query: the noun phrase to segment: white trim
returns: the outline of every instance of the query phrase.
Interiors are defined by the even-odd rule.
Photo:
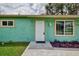
[[[64,36],[65,34],[65,20],[64,22]]]
[[[73,36],[75,36],[75,21],[73,19]]]
[[[0,28],[1,26],[1,19],[0,21]]]
[[[15,21],[13,20],[0,20],[0,24],[1,22],[0,27],[14,27],[14,25]],[[6,22],[11,21],[13,21],[13,26],[10,26],[6,25],[8,26],[3,26],[2,23],[4,21],[8,21]]]
[[[74,36],[75,32],[75,25],[74,20],[61,20],[57,19],[59,20],[55,20],[55,36]],[[65,21],[63,22],[68,21],[73,21],[73,35],[65,35],[65,28],[64,29],[64,35],[57,35],[56,32],[56,21]],[[65,27],[65,23],[64,22],[64,27]]]

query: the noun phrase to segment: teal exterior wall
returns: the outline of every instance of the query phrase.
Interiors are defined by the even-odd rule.
[[[75,20],[75,37],[78,42],[79,40],[79,18]]]
[[[35,38],[34,32],[35,34],[35,27],[34,29],[35,24],[33,19],[23,18],[0,18],[0,20],[15,20],[15,24],[14,22],[15,26],[16,27],[10,27],[12,28],[7,27],[3,28],[5,27],[2,28],[1,26],[0,31],[0,42],[9,42],[7,41],[18,42],[16,41],[20,42],[24,42],[27,41],[25,42],[34,41],[34,36]]]
[[[46,34],[45,38],[46,36],[46,41],[51,41],[52,42],[56,40],[63,42],[64,41],[69,41],[67,42],[75,41],[79,41],[79,19],[75,19],[74,21],[75,25],[75,31],[74,29],[75,33],[74,31],[74,36],[55,36],[55,20],[57,19],[52,18],[51,20],[50,18],[45,21],[46,25],[45,28],[46,28],[45,32],[46,32],[45,36]],[[51,23],[51,27],[50,24],[49,23]],[[60,20],[62,20],[61,18]],[[72,20],[71,18],[70,20]],[[67,19],[66,18],[66,20],[67,20]]]
[[[16,27],[10,27],[12,28],[6,27],[2,27],[4,28],[0,27],[0,42],[6,42],[10,41],[15,42],[24,42],[35,41],[35,21],[37,21],[33,18],[18,18],[20,17],[16,18],[10,18],[12,17],[9,18],[5,17],[7,18],[3,17],[5,18],[0,18],[0,20],[15,20],[15,24],[14,22],[15,26]],[[52,43],[54,40],[65,41],[79,41],[79,19],[75,19],[74,22],[75,20],[74,24],[75,22],[75,32],[74,36],[55,36],[55,20],[57,19],[51,18],[47,18],[43,19],[41,18],[37,18],[37,20],[44,20],[45,22],[45,40],[49,42],[51,41]],[[50,25],[51,22],[51,27]],[[60,20],[62,20],[61,18]]]

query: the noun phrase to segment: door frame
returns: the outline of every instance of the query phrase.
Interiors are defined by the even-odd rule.
[[[35,42],[38,43],[45,43],[46,42],[45,33],[45,21],[43,20],[35,20]],[[36,41],[36,21],[44,21],[44,34],[43,32],[44,37],[44,41]]]

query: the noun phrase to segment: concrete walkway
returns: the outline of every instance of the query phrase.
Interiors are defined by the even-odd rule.
[[[23,56],[79,56],[79,48],[55,48],[51,46],[49,42],[43,43],[39,43],[31,42],[28,47],[24,52],[22,55]]]
[[[29,46],[29,49],[52,49],[53,48],[49,42],[43,43],[41,43],[31,42]]]

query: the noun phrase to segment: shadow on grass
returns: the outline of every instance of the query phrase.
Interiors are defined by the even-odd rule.
[[[1,41],[0,43],[0,47],[6,46],[10,46],[8,47],[13,46],[25,46],[29,44],[29,42],[13,42],[3,43],[3,45]]]

